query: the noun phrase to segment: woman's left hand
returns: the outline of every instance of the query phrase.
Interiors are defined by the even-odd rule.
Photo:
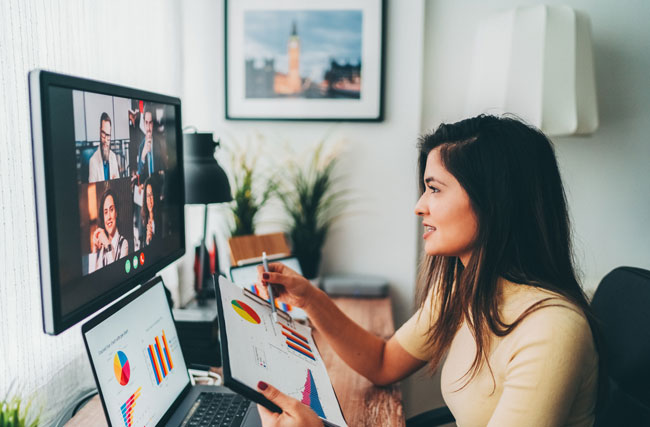
[[[286,395],[272,386],[260,381],[258,384],[258,390],[269,400],[282,409],[282,414],[273,412],[258,404],[258,409],[263,427],[270,427],[274,426],[283,427],[287,426],[290,427],[294,426],[298,427],[323,426],[323,422],[311,408],[297,400]]]

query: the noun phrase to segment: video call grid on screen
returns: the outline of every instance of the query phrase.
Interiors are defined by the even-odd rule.
[[[72,91],[73,99],[77,177],[79,188],[79,208],[81,223],[82,275],[90,274],[149,245],[171,233],[171,229],[166,222],[168,214],[165,204],[168,188],[165,184],[166,172],[176,166],[175,151],[167,148],[166,122],[173,117],[174,112],[171,106],[81,91]],[[130,267],[135,269],[140,260],[136,258]]]
[[[41,256],[49,255],[49,277],[42,282],[44,299],[44,327],[48,333],[58,333],[105,305],[182,255],[184,251],[184,201],[180,123],[180,101],[176,98],[65,76],[41,72],[40,85],[40,98],[42,114],[42,160],[35,154],[35,168],[44,168],[44,183],[36,181],[37,209],[46,213],[47,223],[43,233],[39,232],[39,246],[49,246],[49,253],[41,247]],[[40,202],[39,192],[46,193],[46,203]],[[45,304],[52,304],[50,315]],[[43,217],[39,211],[39,223]]]

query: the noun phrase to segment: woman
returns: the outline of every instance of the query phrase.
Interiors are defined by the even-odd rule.
[[[145,181],[144,188],[144,202],[141,209],[141,217],[140,232],[141,248],[150,245],[155,238],[156,234],[156,223],[160,227],[159,221],[157,221],[157,208],[156,204],[158,199],[153,179],[150,177]]]
[[[129,245],[127,240],[118,232],[118,202],[113,192],[109,187],[103,194],[100,204],[101,209],[99,217],[99,226],[95,231],[92,236],[94,252],[97,252],[95,264],[95,270],[103,267],[128,254],[129,250]]]
[[[423,137],[419,145],[419,166],[421,194],[414,211],[422,218],[424,250],[418,285],[419,311],[386,341],[365,331],[345,316],[324,293],[282,264],[271,264],[269,273],[259,272],[261,281],[274,284],[278,299],[306,310],[312,322],[344,361],[375,384],[386,385],[400,380],[426,365],[435,371],[442,361],[441,384],[444,399],[460,426],[592,426],[599,382],[599,359],[587,301],[577,281],[572,262],[569,221],[564,191],[551,142],[540,132],[512,118],[481,116],[452,124],[442,124],[433,134]],[[264,425],[321,425],[313,412],[264,382],[257,384],[260,391],[284,410],[281,415],[259,408]]]

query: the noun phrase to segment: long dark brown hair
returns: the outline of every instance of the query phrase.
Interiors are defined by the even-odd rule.
[[[460,389],[466,386],[478,373],[485,362],[492,373],[487,357],[491,333],[501,338],[510,333],[526,316],[539,309],[553,305],[552,298],[546,298],[530,306],[510,325],[499,316],[498,283],[500,278],[519,284],[530,285],[557,293],[582,310],[589,321],[597,350],[601,341],[586,298],[577,280],[572,255],[570,224],[565,193],[552,144],[542,132],[514,118],[482,115],[452,124],[442,124],[432,133],[422,137],[419,144],[419,171],[421,192],[425,192],[424,177],[428,154],[438,148],[443,166],[453,175],[468,194],[478,225],[471,256],[465,267],[456,256],[424,256],[420,267],[417,297],[421,308],[431,290],[434,294],[436,319],[427,333],[432,357],[429,366],[432,371],[436,369],[462,324],[466,322],[475,339],[477,351],[472,365],[463,377],[467,379]]]
[[[141,218],[142,224],[145,228],[145,231],[150,216],[148,207],[147,206],[147,198],[148,192],[147,188],[150,186],[154,199],[154,204],[153,208],[154,212],[158,209],[157,203],[159,202],[158,197],[158,191],[155,180],[152,176],[146,179],[143,188],[144,188],[143,195],[143,201],[140,214]],[[156,215],[154,215],[153,220],[156,221]]]

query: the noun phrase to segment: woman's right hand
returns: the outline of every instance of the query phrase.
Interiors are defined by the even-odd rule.
[[[259,288],[262,297],[268,299],[267,284],[272,285],[275,298],[285,303],[299,307],[304,308],[309,305],[316,296],[318,289],[311,284],[311,282],[290,268],[281,263],[269,263],[269,272],[265,273],[262,265],[257,266],[258,276],[258,284],[262,284]]]

